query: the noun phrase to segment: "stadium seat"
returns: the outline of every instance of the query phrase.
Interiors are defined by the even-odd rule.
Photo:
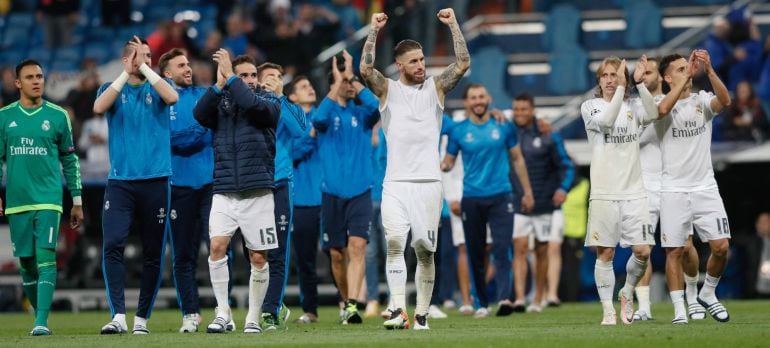
[[[624,7],[624,15],[627,26],[625,33],[625,46],[629,48],[645,48],[656,47],[661,44],[662,34],[662,10],[650,0],[637,0],[629,3]]]
[[[7,16],[7,23],[9,27],[20,27],[28,29],[33,26],[36,22],[34,15],[30,13],[12,13]]]
[[[583,92],[590,88],[588,78],[588,72],[587,68],[589,63],[587,54],[579,45],[574,45],[570,47],[563,47],[553,52],[552,53],[549,61],[551,69],[548,79],[548,91],[554,95],[565,95]]]
[[[19,63],[22,60],[26,58],[26,51],[8,50],[0,52],[0,65],[13,67]]]
[[[9,50],[26,50],[29,46],[29,39],[30,31],[28,27],[14,26],[9,24],[4,33],[2,43],[2,48]]]
[[[52,62],[50,66],[50,71],[61,72],[70,72],[79,71],[79,61],[75,60],[59,59],[58,58]]]
[[[74,47],[59,48],[53,55],[58,62],[58,60],[73,61],[79,61],[81,58],[81,51],[82,51],[80,47],[72,46]]]
[[[114,57],[117,53],[113,52],[111,45],[100,42],[96,42],[92,43],[88,43],[85,47],[83,54],[83,58],[92,58],[96,60],[99,64],[105,63]]]
[[[49,66],[50,62],[53,57],[51,50],[45,47],[35,47],[30,50],[27,56],[28,58],[36,60],[44,66]]]
[[[493,107],[501,109],[506,109],[510,107],[510,97],[506,94],[504,82],[506,74],[507,62],[505,54],[496,46],[489,46],[474,52],[471,62],[471,74],[469,80],[473,82],[483,83],[493,100]]]
[[[548,15],[546,21],[546,30],[542,38],[543,42],[542,46],[549,51],[553,51],[563,46],[567,46],[579,43],[579,36],[581,32],[581,20],[580,13],[572,4],[561,4],[554,7]]]

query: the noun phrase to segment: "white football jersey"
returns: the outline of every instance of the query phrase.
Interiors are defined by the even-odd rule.
[[[660,141],[654,125],[651,124],[643,128],[639,141],[642,176],[645,189],[649,191],[660,191],[661,187],[662,165],[662,156],[660,148]],[[663,95],[654,96],[654,102],[658,103],[663,99]]]
[[[388,79],[388,89],[386,101],[380,105],[382,124],[387,143],[387,165],[384,181],[441,181],[439,150],[439,142],[443,110],[443,106],[439,101],[434,79],[430,77],[421,84],[410,86],[397,81]]]
[[[626,100],[622,103],[619,114],[611,128],[602,128],[599,116],[609,107],[610,103],[601,98],[595,98],[585,101],[581,106],[581,111],[592,152],[590,171],[591,187],[590,199],[611,200],[632,200],[646,197],[642,179],[639,155],[639,137],[645,112],[641,104],[635,100]]]
[[[660,138],[660,144],[662,155],[662,192],[687,192],[711,189],[717,187],[713,171],[711,156],[712,121],[714,113],[710,106],[711,100],[716,97],[711,92],[701,91],[697,94],[692,93],[688,98],[677,101],[669,114],[654,124]]]

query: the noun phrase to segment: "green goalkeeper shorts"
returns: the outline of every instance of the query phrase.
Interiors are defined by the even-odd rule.
[[[35,255],[35,248],[55,249],[59,231],[59,227],[61,216],[59,212],[52,210],[34,210],[8,215],[13,253],[14,257],[30,257]]]

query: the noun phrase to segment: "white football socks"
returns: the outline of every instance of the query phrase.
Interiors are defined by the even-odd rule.
[[[602,306],[605,314],[615,312],[613,304],[613,294],[615,286],[615,276],[612,262],[606,262],[596,259],[594,274],[597,289]]]
[[[258,324],[261,314],[261,310],[268,287],[270,278],[269,273],[269,264],[266,262],[263,268],[259,269],[252,265],[251,266],[251,272],[249,286],[249,294],[248,301],[249,305],[246,320],[247,324],[253,322]]]

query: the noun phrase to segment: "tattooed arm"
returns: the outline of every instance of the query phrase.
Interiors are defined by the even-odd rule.
[[[384,13],[376,13],[372,15],[370,32],[364,46],[359,68],[362,77],[369,88],[379,99],[381,103],[386,100],[387,94],[388,84],[386,79],[378,70],[374,69],[375,49],[376,41],[379,30],[385,26],[388,18]]]
[[[450,28],[452,35],[454,49],[456,58],[456,62],[447,67],[436,80],[436,85],[440,101],[443,103],[444,98],[447,93],[454,89],[467,70],[470,68],[470,55],[466,43],[459,25],[457,22],[454,12],[451,8],[439,10],[438,16],[439,20]]]

